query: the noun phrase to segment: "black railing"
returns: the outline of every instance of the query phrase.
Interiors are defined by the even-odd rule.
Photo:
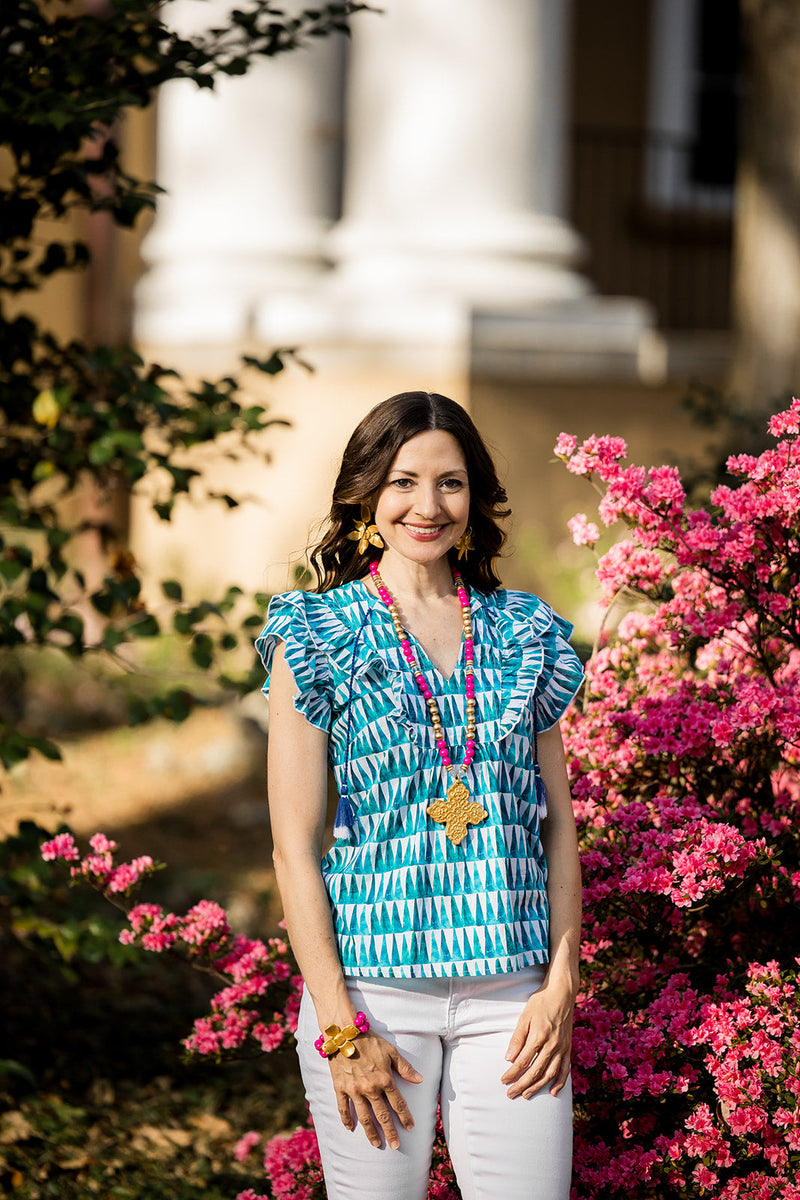
[[[601,293],[641,296],[654,304],[660,328],[679,330],[717,330],[729,328],[732,225],[732,191],[699,183],[692,178],[695,149],[691,142],[668,135],[581,127],[574,129],[571,184],[572,222],[587,242],[589,257],[583,269]]]

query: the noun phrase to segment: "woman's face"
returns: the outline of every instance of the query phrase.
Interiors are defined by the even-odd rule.
[[[460,445],[451,433],[438,430],[422,432],[409,439],[398,451],[379,492],[374,519],[389,555],[396,554],[421,565],[429,564],[444,556],[465,531],[469,521],[470,491],[465,458]]]

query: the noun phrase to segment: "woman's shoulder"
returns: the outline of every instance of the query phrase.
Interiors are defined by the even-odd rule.
[[[480,593],[481,599],[488,612],[493,614],[501,625],[513,631],[514,636],[529,637],[539,637],[553,631],[569,638],[573,627],[571,623],[557,613],[549,604],[534,593],[501,587],[490,593]]]
[[[316,633],[333,632],[340,624],[348,628],[358,609],[369,600],[369,594],[359,580],[321,592],[317,592],[295,589],[273,595],[270,601],[267,620],[297,623],[307,626]]]
[[[498,612],[521,617],[532,616],[540,612],[552,613],[550,606],[534,593],[500,587],[492,592],[481,592],[475,593],[480,599],[483,606]]]

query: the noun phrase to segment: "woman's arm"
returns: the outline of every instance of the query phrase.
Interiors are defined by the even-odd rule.
[[[330,905],[320,868],[325,821],[327,786],[327,734],[310,724],[294,707],[293,698],[297,689],[281,645],[275,650],[270,683],[270,716],[268,750],[268,787],[276,877],[291,945],[307,989],[314,1004],[321,1030],[333,1022],[341,1027],[351,1024],[355,1011],[345,985],[335,939]],[[400,1144],[392,1117],[392,1110],[404,1128],[413,1128],[413,1119],[394,1079],[393,1070],[412,1083],[422,1079],[389,1042],[371,1033],[358,1039],[357,1052],[350,1060],[339,1054],[329,1060],[343,1125],[354,1128],[350,1102],[371,1143],[380,1146],[379,1126],[393,1148]]]
[[[548,814],[542,825],[541,838],[548,866],[548,891],[550,938],[548,969],[542,986],[529,1000],[509,1044],[507,1058],[511,1065],[501,1078],[511,1096],[530,1095],[549,1084],[551,1094],[557,1095],[569,1076],[574,1003],[579,983],[579,956],[581,921],[581,882],[577,838],[560,728],[557,724],[538,737],[540,767],[548,798]]]

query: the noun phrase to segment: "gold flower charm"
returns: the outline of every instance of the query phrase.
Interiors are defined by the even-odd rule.
[[[347,540],[358,541],[358,552],[363,555],[370,544],[378,548],[383,548],[384,544],[376,525],[371,524],[371,511],[366,505],[362,505],[360,511],[360,521],[355,521],[355,529],[347,535]]]
[[[352,1024],[340,1029],[336,1024],[332,1024],[324,1030],[326,1037],[322,1047],[325,1054],[329,1057],[338,1052],[349,1058],[356,1052],[352,1041],[359,1035],[359,1030]]]
[[[427,813],[434,821],[445,824],[445,834],[454,845],[459,845],[466,835],[468,824],[478,824],[488,816],[488,812],[480,803],[470,800],[470,793],[462,780],[456,780],[447,791],[447,800],[437,800],[427,808]]]
[[[475,548],[474,547],[471,528],[467,528],[464,533],[455,544],[458,554],[459,560]]]

